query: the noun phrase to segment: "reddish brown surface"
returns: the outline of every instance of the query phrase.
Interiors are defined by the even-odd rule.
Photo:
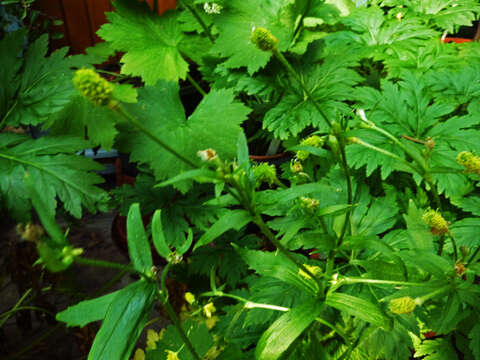
[[[472,40],[471,39],[459,38],[448,37],[444,39],[445,44],[446,43],[449,43],[453,42],[459,44],[459,43],[472,42]]]
[[[70,47],[70,52],[74,54],[81,53],[88,47],[102,40],[96,35],[96,31],[106,22],[105,12],[113,10],[110,0],[36,0],[35,8],[41,11],[42,15],[52,20],[58,19],[63,21],[64,25],[52,27],[52,31],[58,32],[62,32],[64,35],[63,39],[53,40],[52,47],[55,49],[66,46]],[[174,9],[176,6],[176,0],[157,0],[159,14],[169,9]],[[145,0],[152,6],[154,0]]]

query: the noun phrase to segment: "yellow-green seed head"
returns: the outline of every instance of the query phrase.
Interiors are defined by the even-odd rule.
[[[397,314],[409,314],[415,309],[417,305],[416,301],[412,298],[408,296],[407,296],[399,298],[393,299],[389,302],[389,308],[392,313]]]
[[[324,139],[316,135],[314,135],[307,138],[306,138],[300,142],[300,146],[309,146],[313,147],[320,148],[324,145]],[[308,151],[304,150],[298,150],[296,154],[296,158],[301,161],[305,160],[309,157],[310,153]]]
[[[113,85],[99,75],[92,69],[80,69],[75,72],[73,80],[74,85],[81,94],[90,101],[96,105],[105,106],[109,104],[112,98],[113,90]]]
[[[252,167],[256,185],[256,187],[259,187],[262,183],[266,183],[270,186],[274,184],[277,178],[276,173],[276,169],[274,165],[270,165],[266,163],[262,163],[258,165]]]
[[[459,153],[456,159],[457,163],[458,163],[466,168],[465,172],[468,173],[473,173],[479,175],[480,175],[480,157],[466,151],[462,151],[464,152]]]
[[[441,214],[434,210],[430,209],[431,210],[426,211],[422,218],[425,223],[430,226],[431,230],[432,233],[436,235],[441,235],[447,233],[449,230],[448,226],[448,222],[445,220]]]
[[[276,50],[278,42],[278,39],[273,35],[272,35],[270,31],[262,27],[255,27],[251,35],[251,42],[258,48],[263,51],[269,51]]]

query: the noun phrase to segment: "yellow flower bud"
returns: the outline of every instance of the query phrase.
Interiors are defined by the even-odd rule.
[[[316,135],[314,135],[307,138],[306,138],[300,142],[300,146],[310,146],[318,148],[321,148],[324,144],[324,139]],[[302,161],[306,160],[309,156],[310,154],[311,153],[305,150],[298,150],[296,154],[296,158],[301,161]]]
[[[272,35],[270,31],[262,27],[255,27],[252,32],[251,37],[251,42],[258,48],[263,51],[269,51],[276,50],[278,42],[278,39],[273,35]]]
[[[102,106],[106,106],[110,103],[112,99],[113,89],[113,85],[99,75],[92,69],[80,69],[75,72],[73,80],[74,85],[81,94],[90,101],[96,105]]]
[[[186,292],[184,296],[185,300],[191,305],[195,302],[195,297],[192,293],[188,292]]]
[[[134,354],[133,360],[145,360],[146,356],[145,358],[145,352],[141,349],[137,349]]]
[[[480,157],[466,151],[462,151],[464,152],[459,153],[456,159],[457,163],[458,163],[466,168],[465,172],[480,175]]]
[[[322,273],[322,269],[320,267],[312,265],[304,264],[304,267],[309,271],[315,276],[317,276],[321,274]],[[310,275],[309,275],[301,269],[299,269],[298,274],[303,277],[307,279],[311,279]]]
[[[147,345],[146,349],[149,350],[153,350],[157,348],[156,343],[160,340],[160,336],[158,333],[151,329],[148,329],[147,332]]]
[[[422,218],[431,228],[431,233],[437,235],[441,235],[447,233],[449,230],[448,226],[448,222],[443,218],[441,214],[434,210],[430,209],[431,210],[426,211]]]
[[[315,210],[318,208],[319,204],[319,200],[312,198],[305,197],[301,197],[300,200],[300,204],[303,208],[311,210]]]
[[[392,299],[389,304],[389,308],[392,313],[397,314],[409,314],[416,308],[417,304],[417,302],[412,298],[408,296],[407,296],[399,298],[393,299]]]
[[[211,318],[213,313],[215,313],[216,309],[213,303],[211,302],[210,302],[203,307],[203,311],[204,315],[208,318]]]
[[[167,354],[167,360],[179,360],[178,353],[176,352],[174,352],[170,350],[165,350],[165,351]]]

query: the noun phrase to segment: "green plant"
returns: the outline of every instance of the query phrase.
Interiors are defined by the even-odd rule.
[[[99,122],[98,140],[126,152],[146,170],[134,187],[115,190],[115,198],[128,200],[128,246],[132,263],[128,266],[83,258],[80,250],[71,248],[55,221],[51,205],[31,173],[25,180],[25,190],[49,236],[38,242],[39,256],[47,268],[58,272],[74,263],[123,269],[137,275],[139,280],[121,290],[74,305],[56,316],[72,327],[99,320],[104,320],[88,358],[129,358],[156,299],[173,321],[163,334],[151,333],[146,352],[137,351],[135,357],[150,359],[408,359],[411,355],[428,359],[480,359],[478,264],[480,248],[476,240],[480,218],[478,194],[478,114],[479,44],[443,44],[440,37],[475,19],[480,9],[476,1],[373,1],[357,6],[351,1],[278,1],[230,0],[213,5],[202,1],[181,0],[178,9],[159,17],[144,4],[125,0],[117,0],[108,22],[98,32],[110,48],[123,52],[120,80],[138,77],[146,84],[136,91],[125,85],[111,85],[90,70],[77,70],[76,85],[95,106],[76,94],[46,124],[66,137],[78,130],[63,125],[71,115],[76,119],[87,113]],[[277,144],[291,154],[291,161],[277,165],[253,165],[248,156],[259,140]],[[189,285],[184,310],[179,317],[171,306],[166,281],[172,275]],[[179,95],[179,83],[189,83],[204,97],[190,116],[186,116]],[[162,270],[153,266],[149,235],[154,248],[168,263]],[[142,225],[140,208],[155,212],[147,233]],[[206,278],[209,289],[191,280],[193,276]],[[209,207],[204,216],[197,210],[199,202]]]

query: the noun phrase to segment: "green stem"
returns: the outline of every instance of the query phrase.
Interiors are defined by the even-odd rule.
[[[12,309],[8,312],[12,311],[14,311],[19,307],[32,291],[31,287],[30,289],[27,290],[16,303]],[[3,326],[8,319],[10,317],[7,317],[1,321],[0,324],[0,328],[3,327]],[[0,316],[4,316],[2,315],[4,314],[0,315]]]
[[[210,30],[201,17],[197,11],[197,10],[193,4],[191,4],[189,0],[184,0],[182,1],[186,8],[190,11],[197,21],[201,26],[202,27],[211,43],[214,43],[214,39],[212,34],[211,34]]]
[[[286,58],[284,57],[282,53],[277,50],[274,50],[273,53],[280,62],[284,65],[287,70],[297,81],[316,109],[323,118],[329,127],[333,126],[330,121],[326,115],[314,99],[312,94],[296,71],[290,64]]]
[[[188,72],[187,74],[187,78],[188,80],[194,87],[202,96],[206,96],[207,94],[193,78]]]
[[[373,279],[357,278],[349,277],[345,277],[337,280],[339,282],[345,285],[362,283],[367,284],[392,285],[399,286],[425,286],[425,284],[423,283],[418,283],[399,281]]]
[[[416,299],[419,303],[419,305],[423,304],[426,301],[440,294],[450,290],[451,289],[451,285],[447,285],[430,293]]]
[[[170,318],[177,330],[180,336],[184,342],[188,349],[192,355],[196,360],[201,360],[201,358],[196,351],[181,325],[180,321],[174,310],[168,301],[162,305],[164,306],[164,307]]]
[[[479,254],[480,250],[480,246],[477,247],[477,248],[470,258],[467,262],[465,266],[467,267],[474,261],[475,257]]]
[[[347,201],[350,206],[353,202],[353,192],[352,187],[351,178],[347,162],[345,148],[345,143],[342,139],[337,137],[340,145],[341,153],[341,160],[347,183]],[[341,233],[336,244],[336,248],[340,247],[343,241],[348,225],[350,222],[351,213],[353,208],[346,213],[344,222]]]
[[[444,246],[445,240],[444,236],[442,235],[439,240],[439,247],[437,251],[437,255],[440,256],[442,255]]]
[[[18,104],[18,98],[13,104],[5,115],[0,123],[0,129],[2,129],[6,122],[8,118],[14,110]]]
[[[75,257],[75,263],[82,265],[88,266],[99,267],[122,270],[134,274],[142,275],[141,273],[134,269],[131,265],[127,264],[123,264],[117,263],[101,260],[93,259],[82,257]]]
[[[161,291],[163,295],[163,300],[166,302],[168,302],[169,294],[168,295],[168,290],[166,284],[166,277],[170,268],[172,265],[173,264],[169,262],[165,267],[162,272],[161,279]]]
[[[451,241],[454,253],[454,259],[456,263],[458,259],[458,254],[457,245],[455,240],[451,232],[449,231],[448,230],[447,234]]]
[[[168,145],[166,144],[149,130],[142,125],[137,119],[133,117],[127,112],[123,108],[120,104],[119,104],[114,107],[114,110],[120,114],[134,126],[142,132],[153,141],[170,153],[186,164],[193,168],[198,168],[198,166],[190,160],[186,158]]]

